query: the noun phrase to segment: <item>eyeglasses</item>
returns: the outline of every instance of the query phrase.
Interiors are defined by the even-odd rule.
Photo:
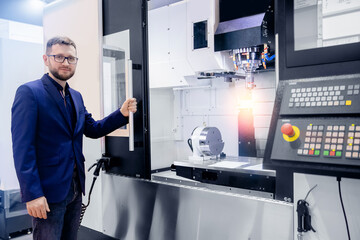
[[[54,61],[59,63],[63,63],[65,60],[66,58],[69,64],[76,64],[78,60],[78,58],[76,57],[71,57],[73,56],[67,57],[65,57],[61,55],[46,55],[49,57],[54,57]]]

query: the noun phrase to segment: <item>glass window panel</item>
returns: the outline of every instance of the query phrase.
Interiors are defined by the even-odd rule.
[[[294,51],[333,46],[360,42],[360,27],[357,26],[360,21],[360,0],[294,0]]]
[[[128,70],[128,61],[130,54],[129,34],[129,30],[124,31],[105,36],[104,35],[103,54],[103,80],[102,84],[103,94],[103,108],[104,116],[106,116],[118,109],[127,98]],[[108,135],[119,136],[129,136],[128,125],[127,125]]]

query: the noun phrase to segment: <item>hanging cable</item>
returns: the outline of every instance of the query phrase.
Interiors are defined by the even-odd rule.
[[[317,184],[311,188],[308,192],[304,200],[305,202],[307,198],[310,193],[313,189],[317,187]]]
[[[100,171],[103,167],[103,170],[107,164],[108,165],[110,161],[110,158],[106,157],[102,157],[102,158],[97,160],[97,162],[92,165],[88,170],[88,173],[93,167],[97,166],[96,167],[93,174],[94,175],[91,187],[89,193],[88,198],[88,202],[86,205],[82,203],[81,210],[79,225],[80,228],[80,226],[82,221],[86,210],[87,208],[90,204],[91,194],[96,180],[99,175]]]
[[[351,240],[349,228],[346,214],[343,202],[341,190],[341,186],[340,181],[341,183],[341,177],[337,177],[338,185],[339,195],[342,208],[343,212],[346,225],[347,233],[348,236],[348,240]]]

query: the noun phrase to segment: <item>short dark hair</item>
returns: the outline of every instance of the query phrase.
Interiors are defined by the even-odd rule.
[[[46,54],[49,54],[51,52],[52,46],[57,44],[64,45],[73,46],[75,49],[76,51],[76,46],[75,42],[70,39],[70,38],[63,36],[57,36],[52,38],[47,41],[46,50]]]

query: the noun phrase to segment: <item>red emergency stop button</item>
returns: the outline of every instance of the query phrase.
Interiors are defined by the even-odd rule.
[[[295,132],[292,125],[290,123],[286,123],[282,125],[281,130],[282,133],[290,137],[293,137],[295,134]]]

